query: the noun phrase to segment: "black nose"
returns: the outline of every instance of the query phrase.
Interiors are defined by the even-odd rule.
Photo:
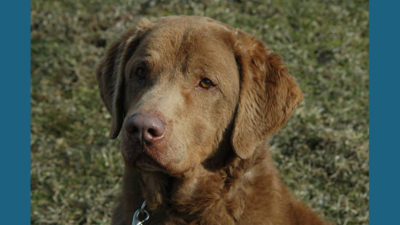
[[[126,121],[125,128],[128,134],[129,134],[140,141],[145,141],[148,145],[152,143],[163,138],[166,126],[164,122],[156,116],[149,114],[136,113]]]

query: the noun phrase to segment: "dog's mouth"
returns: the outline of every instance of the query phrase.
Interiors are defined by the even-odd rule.
[[[145,171],[164,171],[165,169],[154,159],[145,152],[144,151],[140,153],[135,161],[135,164],[137,168]]]

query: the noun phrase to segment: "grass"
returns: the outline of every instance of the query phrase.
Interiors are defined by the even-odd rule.
[[[319,213],[337,224],[368,224],[369,218],[368,209],[369,195],[368,120],[368,34],[368,1],[363,0],[345,1],[299,1],[295,0],[279,1],[240,1],[180,1],[176,0],[168,1],[157,0],[121,1],[115,0],[59,1],[32,0],[31,5],[31,192],[31,224],[109,224],[115,197],[120,188],[123,165],[118,142],[107,139],[111,119],[100,99],[95,77],[95,68],[110,42],[142,17],[152,19],[162,16],[181,14],[208,16],[239,28],[261,39],[272,49],[281,55],[303,90],[304,100],[284,129],[271,139],[271,150],[284,180],[296,196],[304,201]]]

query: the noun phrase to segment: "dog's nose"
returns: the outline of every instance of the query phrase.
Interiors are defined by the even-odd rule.
[[[136,113],[130,117],[126,122],[125,127],[126,131],[135,138],[136,138],[140,141],[144,141],[148,144],[150,144],[162,138],[163,138],[166,126],[164,122],[156,116],[148,114]]]

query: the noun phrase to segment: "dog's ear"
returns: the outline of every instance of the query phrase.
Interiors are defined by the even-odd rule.
[[[234,124],[232,143],[236,154],[241,158],[246,158],[250,157],[257,146],[263,141],[278,131],[286,122],[302,99],[302,94],[300,89],[293,77],[289,75],[287,69],[283,64],[281,57],[277,54],[266,49],[263,43],[255,38],[241,31],[237,30],[234,34],[232,41],[234,42],[233,46],[240,76],[240,94]]]
[[[150,29],[154,25],[149,21],[143,18],[134,29],[132,29],[123,34],[120,38],[113,42],[107,51],[105,56],[100,63],[96,71],[97,79],[102,99],[107,109],[112,114],[112,124],[110,132],[110,138],[117,138],[123,122],[124,116],[123,101],[124,103],[124,72],[125,64],[132,55],[139,44],[142,38]]]

